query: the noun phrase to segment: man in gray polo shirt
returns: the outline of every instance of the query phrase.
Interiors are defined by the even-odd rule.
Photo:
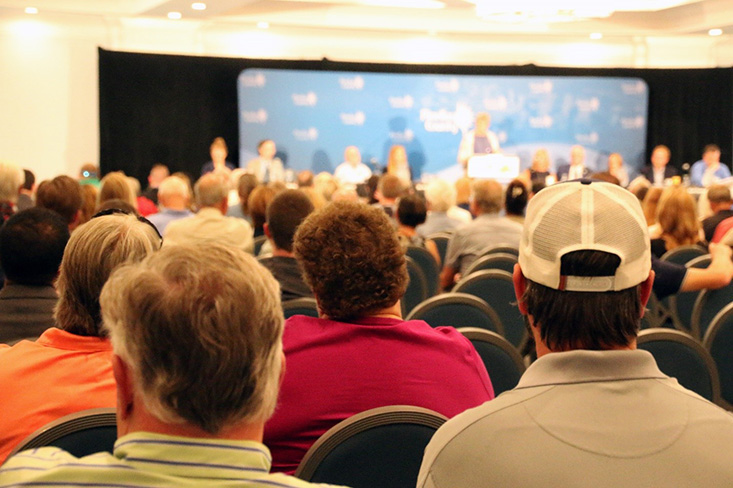
[[[452,287],[458,273],[464,273],[469,266],[489,247],[494,245],[505,244],[518,247],[522,229],[522,225],[498,214],[503,207],[504,197],[503,189],[500,184],[493,180],[477,180],[472,183],[470,208],[472,214],[476,216],[475,220],[457,230],[449,242],[446,254],[444,267],[441,276],[441,283],[443,290]]]
[[[733,416],[662,374],[650,353],[636,349],[636,337],[654,279],[646,223],[638,201],[627,191],[613,184],[586,181],[560,183],[538,193],[529,204],[513,278],[519,306],[535,339],[538,358],[526,371],[516,388],[478,407],[457,415],[438,430],[426,449],[417,484],[418,488],[525,487],[547,486],[578,487],[733,487]]]

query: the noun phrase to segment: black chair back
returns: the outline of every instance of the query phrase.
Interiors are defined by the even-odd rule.
[[[707,331],[703,341],[703,346],[711,355],[716,365],[719,374],[721,390],[721,398],[720,405],[729,410],[733,410],[733,302],[722,309],[714,318]]]
[[[507,253],[498,252],[480,257],[473,262],[466,270],[463,274],[464,278],[469,276],[473,273],[484,270],[501,270],[509,273],[513,273],[514,266],[517,262],[517,256]]]
[[[428,282],[420,266],[417,262],[408,256],[406,256],[406,260],[409,282],[405,294],[402,298],[401,303],[403,316],[407,315],[419,304],[432,296]]]
[[[423,247],[415,246],[408,246],[406,250],[406,255],[415,261],[419,265],[428,284],[429,297],[435,295],[439,292],[440,284],[440,269],[432,254]]]
[[[405,320],[423,320],[433,327],[446,326],[452,326],[456,328],[465,327],[475,327],[490,330],[504,336],[504,328],[498,315],[486,302],[472,295],[461,293],[446,293],[431,298],[421,303],[407,316]]]
[[[706,289],[701,291],[698,295],[694,305],[691,320],[691,335],[699,339],[703,339],[710,324],[717,314],[726,306],[733,301],[733,283],[718,289]]]
[[[445,232],[441,232],[430,235],[426,238],[435,242],[439,255],[441,259],[441,266],[444,265],[448,244],[451,237],[451,233]]]
[[[295,473],[296,477],[314,483],[326,483],[347,486],[354,488],[402,488],[415,486],[425,448],[435,432],[448,418],[433,411],[415,406],[390,406],[369,410],[346,419],[330,429],[318,439],[306,454]]]
[[[703,247],[698,245],[684,245],[666,252],[660,259],[674,263],[684,265],[693,259],[703,255],[707,254],[707,250]]]
[[[692,315],[695,303],[701,291],[691,291],[689,292],[680,292],[668,298],[669,311],[674,324],[677,329],[690,333],[692,330]],[[708,254],[694,258],[684,265],[689,268],[705,269],[711,264],[711,256]]]
[[[283,313],[286,319],[296,315],[303,315],[311,317],[318,317],[318,308],[315,298],[305,297],[289,300],[282,302]]]
[[[116,415],[116,408],[97,408],[82,411],[68,415],[48,424],[26,437],[19,445],[14,448],[9,457],[24,450],[48,446],[58,447],[77,457],[81,457],[104,451],[112,453],[117,436]]]
[[[493,245],[488,247],[481,252],[481,256],[486,256],[492,254],[498,253],[511,254],[518,258],[519,251],[517,247],[509,244],[500,244],[498,245]]]
[[[517,349],[504,338],[493,332],[476,328],[460,328],[459,331],[470,340],[484,363],[492,383],[495,395],[513,389],[518,383],[526,368],[523,360]]]

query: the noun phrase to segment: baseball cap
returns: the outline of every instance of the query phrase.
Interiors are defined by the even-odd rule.
[[[638,200],[634,195],[619,186],[605,182],[586,180],[577,180],[553,185],[538,192],[528,205],[523,232],[520,243],[518,261],[525,277],[532,281],[557,290],[591,292],[616,291],[634,287],[648,278],[651,267],[651,252],[646,221]],[[561,258],[568,253],[582,250],[596,250],[614,254],[620,258],[620,263],[614,276],[561,276]]]

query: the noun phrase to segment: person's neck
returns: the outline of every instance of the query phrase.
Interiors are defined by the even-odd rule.
[[[380,310],[370,315],[372,317],[399,319],[401,320],[402,318],[401,302],[398,300],[396,303],[389,307]]]
[[[398,230],[399,234],[400,234],[406,237],[412,237],[416,235],[416,231],[414,227],[407,226],[403,224],[399,224]]]
[[[273,249],[272,256],[275,257],[284,257],[295,258],[294,253],[286,251],[286,250],[276,247],[273,242]]]

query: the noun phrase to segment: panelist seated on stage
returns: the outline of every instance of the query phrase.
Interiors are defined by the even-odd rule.
[[[720,148],[714,144],[710,144],[704,147],[702,159],[693,164],[690,170],[690,185],[707,187],[715,183],[721,179],[727,178],[731,176],[730,168],[720,162]]]
[[[248,173],[255,175],[260,183],[281,182],[285,181],[283,165],[281,160],[275,156],[277,151],[275,142],[269,139],[259,141],[257,148],[259,156],[249,161],[246,168]]]
[[[341,184],[357,185],[363,183],[372,176],[372,172],[370,168],[362,162],[359,149],[355,146],[348,146],[344,152],[344,162],[337,166],[334,175],[335,179]]]
[[[641,174],[655,186],[664,186],[664,181],[678,175],[678,172],[676,168],[668,165],[670,159],[671,153],[668,147],[664,145],[658,145],[653,149],[650,160],[652,164],[641,169]]]
[[[570,164],[565,164],[558,167],[557,176],[558,181],[572,180],[590,177],[591,173],[591,170],[585,166],[585,149],[579,145],[575,145],[571,147],[570,156]]]
[[[228,155],[228,147],[223,137],[216,137],[210,146],[210,152],[211,160],[203,165],[201,172],[202,175],[212,172],[217,169],[222,168],[227,168],[230,170],[235,170],[235,165],[226,159]]]
[[[500,148],[498,139],[495,133],[489,131],[491,119],[490,115],[484,112],[477,114],[474,129],[465,133],[460,143],[457,160],[466,169],[468,161],[472,156],[500,152]]]

